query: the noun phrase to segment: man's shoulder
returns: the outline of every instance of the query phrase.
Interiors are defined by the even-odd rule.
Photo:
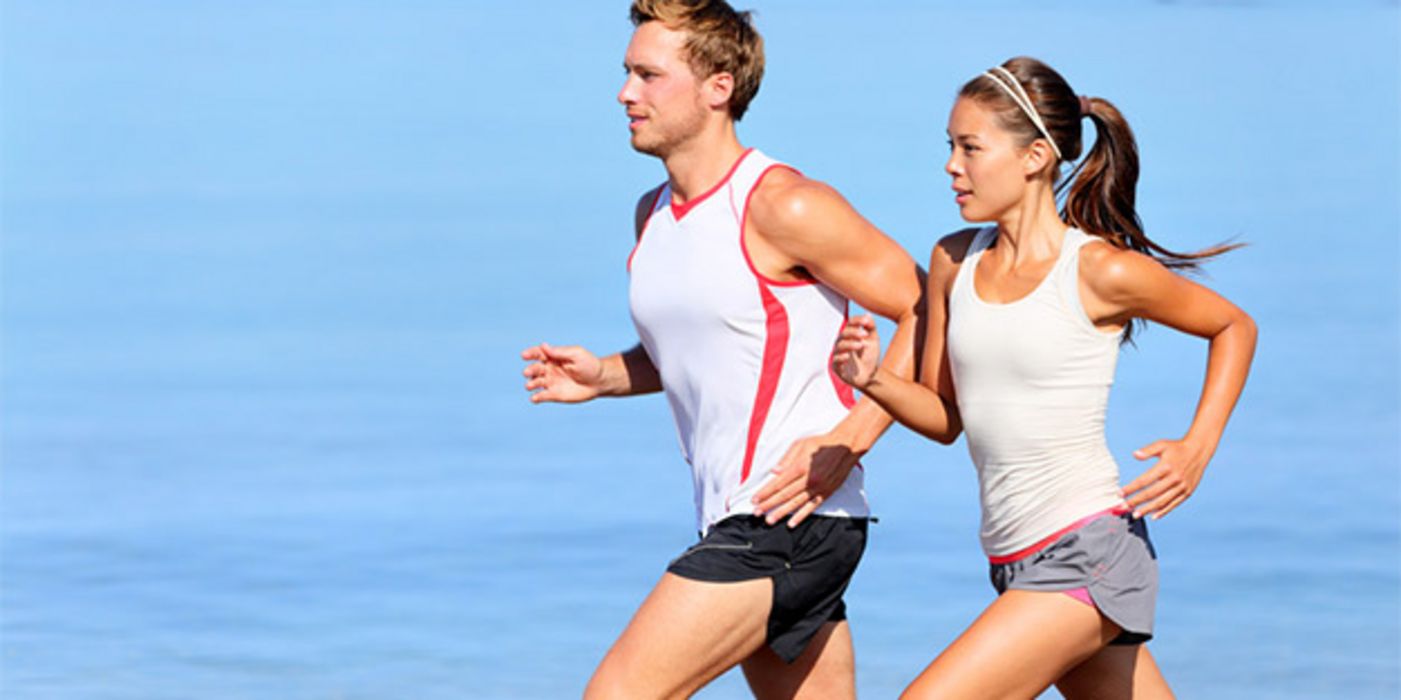
[[[808,177],[788,166],[771,168],[755,187],[750,198],[749,215],[756,227],[763,231],[777,232],[795,227],[802,227],[806,223],[831,214],[834,208],[849,208],[848,204],[836,189],[824,182]]]

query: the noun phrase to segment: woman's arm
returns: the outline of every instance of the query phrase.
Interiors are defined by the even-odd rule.
[[[923,330],[923,354],[918,381],[912,381],[877,365],[879,341],[874,322],[869,316],[852,319],[840,334],[833,360],[837,375],[864,393],[905,426],[929,438],[945,444],[951,444],[962,432],[946,350],[947,306],[949,291],[973,234],[965,231],[943,238],[932,252],[925,296],[925,326]],[[916,338],[912,335],[908,338],[896,338],[896,343],[914,343]]]
[[[1150,515],[1156,520],[1174,509],[1194,492],[1219,443],[1231,413],[1243,389],[1255,350],[1257,329],[1249,315],[1220,295],[1171,271],[1153,259],[1140,253],[1094,244],[1081,251],[1081,289],[1087,312],[1096,323],[1125,324],[1136,318],[1149,320],[1209,340],[1209,352],[1204,383],[1192,424],[1181,439],[1156,441],[1134,452],[1140,461],[1157,457],[1158,462],[1124,488],[1128,503],[1138,515]]]

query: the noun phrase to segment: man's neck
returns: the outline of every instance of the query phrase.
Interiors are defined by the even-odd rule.
[[[662,159],[668,173],[674,201],[684,203],[707,192],[717,184],[728,174],[745,150],[738,140],[731,122],[712,133],[702,133]]]

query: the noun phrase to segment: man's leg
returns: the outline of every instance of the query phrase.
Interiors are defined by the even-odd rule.
[[[772,582],[767,577],[732,583],[699,582],[666,572],[599,665],[585,692],[586,700],[685,698],[755,652],[764,644],[772,597]]]
[[[819,699],[848,700],[856,698],[854,656],[849,624],[845,620],[825,623],[801,655],[791,665],[785,662],[767,646],[763,646],[742,663],[742,667],[749,685],[757,700],[815,700]]]

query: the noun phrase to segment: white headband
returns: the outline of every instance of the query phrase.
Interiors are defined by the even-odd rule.
[[[982,74],[989,78],[1006,92],[1028,117],[1049,143],[1059,160],[1064,160],[1061,152],[1019,81],[1011,73],[1001,66],[997,66]],[[998,76],[1005,76],[1005,80]]]

